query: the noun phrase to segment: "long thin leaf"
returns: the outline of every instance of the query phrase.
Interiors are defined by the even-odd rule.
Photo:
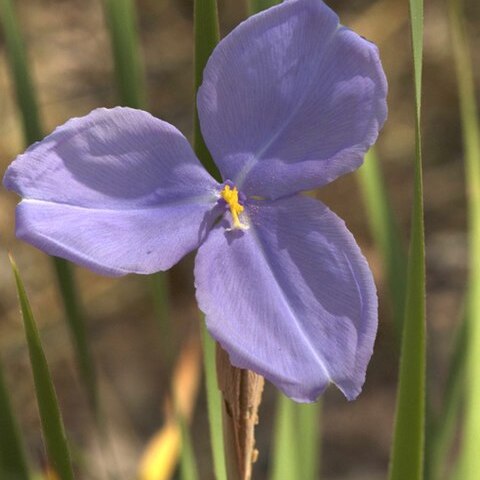
[[[26,51],[11,0],[0,0],[0,16],[6,43],[12,78],[23,125],[25,144],[29,145],[39,140],[43,137],[36,96],[30,74]],[[97,413],[97,393],[95,383],[94,365],[86,337],[85,325],[78,298],[74,275],[72,270],[65,260],[53,257],[52,262],[57,279],[71,337],[75,348],[78,366],[93,410]]]
[[[171,341],[173,333],[172,328],[172,323],[170,320],[170,307],[169,284],[168,272],[158,272],[149,276],[151,294],[155,316],[160,334],[163,358],[169,363],[173,358],[174,351],[173,349],[175,343]]]
[[[462,445],[458,478],[465,480],[477,480],[480,470],[480,457],[478,449],[480,434],[480,276],[480,124],[478,115],[471,56],[467,39],[462,4],[459,0],[449,0],[449,15],[458,86],[464,148],[467,191],[467,202],[469,225],[469,240],[470,270],[467,314],[468,318],[468,332],[466,354],[465,406]]]
[[[216,480],[227,480],[226,467],[226,462],[224,449],[222,421],[222,402],[217,380],[216,369],[216,349],[215,342],[206,329],[205,323],[202,318],[203,323],[202,327],[205,376],[205,381],[207,397],[207,402],[210,431],[210,438],[213,457],[215,476]]]
[[[453,352],[451,356],[445,391],[445,395],[440,413],[437,418],[431,419],[429,429],[427,427],[426,448],[425,480],[438,480],[444,477],[449,451],[455,441],[455,437],[464,391],[466,351],[467,351],[468,325],[468,316],[465,316],[460,326],[455,339]]]
[[[280,393],[277,397],[277,402],[274,434],[273,439],[273,459],[271,480],[293,480],[297,478],[306,478],[299,475],[300,471],[299,462],[297,429],[296,404]]]
[[[134,108],[144,108],[146,102],[145,98],[144,79],[143,71],[139,53],[136,26],[136,18],[134,5],[131,0],[104,0],[107,21],[109,29],[114,58],[116,82],[119,94],[119,98],[122,104]]]
[[[319,429],[321,409],[321,403],[311,404],[299,404],[292,401],[279,393],[277,401],[274,435],[273,442],[271,480],[293,480],[297,479],[308,480],[318,480],[320,476],[320,434]]]
[[[77,366],[78,366],[83,384],[85,387],[89,403],[92,410],[98,420],[100,414],[99,410],[98,391],[96,381],[96,374],[94,362],[89,343],[86,329],[85,320],[79,298],[79,293],[76,283],[74,272],[71,264],[65,260],[56,257],[52,257],[53,266],[55,271],[59,290],[66,316],[65,316],[75,352]]]
[[[222,423],[222,403],[216,375],[216,353],[215,343],[209,334],[203,321],[202,329],[204,362],[211,444],[215,476],[216,480],[227,480]],[[194,0],[195,73],[194,91],[197,91],[202,82],[204,69],[209,57],[219,40],[218,12],[216,0]],[[198,157],[210,174],[220,181],[220,174],[205,144],[201,133],[197,109],[195,101],[194,126],[194,149]]]
[[[33,375],[43,434],[49,459],[54,470],[61,480],[73,480],[74,478],[69,451],[57,399],[35,321],[32,313],[25,289],[18,270],[12,256],[10,256],[11,264],[15,279],[24,325]]]
[[[34,90],[31,79],[25,48],[14,10],[11,0],[0,0],[0,17],[6,44],[6,49],[14,82],[17,103],[20,110],[24,134],[27,143],[32,143],[42,138],[37,103]]]
[[[253,14],[263,10],[271,7],[281,2],[278,0],[247,0],[249,10],[250,14]]]
[[[181,440],[182,446],[180,454],[180,480],[198,480],[199,477],[195,457],[192,441],[190,436],[189,427],[183,416],[181,414],[177,414],[177,422],[179,423],[181,430]]]
[[[15,418],[10,403],[8,392],[3,373],[3,368],[0,361],[0,478],[7,480],[29,480],[29,473],[23,446]]]
[[[74,278],[71,264],[60,259],[54,259],[54,266],[56,271],[58,282],[58,287],[64,300],[64,305],[67,315],[70,332],[76,349],[77,362],[89,397],[90,404],[94,411],[98,416],[99,408],[96,381],[95,369],[88,342],[81,306],[78,299],[77,290],[74,283]]]
[[[415,100],[415,144],[414,189],[406,297],[401,354],[394,438],[392,450],[389,476],[390,480],[419,480],[423,478],[424,462],[425,410],[426,327],[425,308],[425,256],[423,206],[423,196],[421,130],[420,126],[421,112],[422,61],[423,49],[423,0],[410,0],[411,31],[412,37],[414,72]]]
[[[219,33],[217,4],[216,0],[195,0],[194,5],[194,25],[195,47],[195,93],[197,91],[202,82],[204,69],[209,57],[219,40]],[[206,146],[201,133],[197,109],[195,101],[194,126],[194,149],[199,159],[212,176],[221,182],[221,176]]]
[[[400,241],[398,226],[395,221],[395,216],[391,207],[375,150],[372,148],[365,157],[365,163],[358,171],[357,176],[366,208],[368,220],[370,224],[370,230],[376,246],[382,257],[392,306],[394,323],[399,337],[401,336],[404,310],[406,283],[406,256]]]
[[[320,443],[320,418],[322,411],[322,402],[311,404],[295,404],[298,425],[297,442],[298,447],[299,475],[297,478],[301,478],[307,480],[320,480],[321,441]]]

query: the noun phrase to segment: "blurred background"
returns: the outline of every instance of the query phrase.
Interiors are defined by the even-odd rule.
[[[13,251],[23,276],[41,334],[77,462],[86,465],[85,478],[97,479],[105,459],[114,466],[115,478],[133,479],[147,443],[166,422],[165,402],[181,349],[192,344],[180,388],[195,406],[192,419],[192,437],[202,479],[213,479],[208,438],[205,396],[201,382],[195,397],[199,363],[196,347],[201,319],[194,301],[191,255],[169,272],[170,304],[168,322],[158,322],[151,293],[152,284],[138,275],[117,279],[101,278],[85,270],[76,269],[109,432],[108,438],[99,442],[79,378],[51,263],[44,254],[14,239],[15,195],[0,189],[0,348],[12,401],[32,458],[40,465],[43,460],[42,439],[24,333],[6,252]],[[427,246],[428,379],[434,403],[445,387],[446,363],[451,352],[453,333],[462,316],[467,272],[465,191],[461,136],[450,36],[445,2],[426,1],[423,124],[426,240]],[[392,433],[398,363],[398,350],[381,257],[374,248],[356,174],[350,174],[316,194],[346,221],[370,263],[379,289],[380,305],[379,333],[362,395],[350,404],[333,387],[326,392],[321,425],[323,435],[322,470],[324,479],[372,480],[385,478]],[[111,48],[100,0],[18,0],[14,3],[27,48],[45,133],[74,116],[83,116],[95,107],[118,105]],[[402,0],[360,0],[355,2],[333,1],[327,3],[339,13],[342,23],[378,44],[389,84],[389,119],[379,138],[377,152],[400,231],[400,241],[407,246],[411,203],[414,143],[412,67],[407,2]],[[142,58],[146,76],[147,107],[154,115],[174,124],[191,140],[193,125],[193,5],[191,0],[140,0],[136,1]],[[0,175],[25,145],[7,61],[4,39],[0,31]],[[266,479],[270,458],[276,396],[275,388],[267,384],[256,431],[259,453],[254,478]],[[480,2],[470,0],[465,3],[477,84],[480,72]],[[242,0],[219,0],[221,31],[224,36],[246,17],[246,6]]]

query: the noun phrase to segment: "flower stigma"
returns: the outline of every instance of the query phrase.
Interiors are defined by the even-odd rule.
[[[248,226],[240,221],[239,216],[244,210],[244,206],[240,204],[239,199],[239,193],[237,187],[233,185],[233,188],[227,183],[220,193],[221,197],[229,207],[232,218],[232,225],[231,230],[238,229],[244,230],[249,228]]]

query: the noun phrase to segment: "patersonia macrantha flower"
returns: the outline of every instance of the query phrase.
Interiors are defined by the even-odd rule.
[[[104,275],[147,274],[168,269],[197,247],[194,275],[198,305],[205,314],[208,330],[229,354],[232,364],[262,374],[290,397],[299,401],[314,401],[332,381],[350,400],[356,397],[362,389],[377,330],[377,296],[369,266],[342,220],[321,203],[300,193],[322,186],[359,167],[368,148],[373,144],[386,117],[386,83],[376,47],[339,23],[337,15],[320,0],[288,0],[245,21],[220,42],[208,62],[196,101],[205,142],[225,181],[219,183],[205,171],[184,136],[176,128],[142,111],[126,108],[98,109],[81,118],[72,119],[18,157],[7,170],[3,184],[23,197],[16,210],[16,236],[52,255],[63,257]]]

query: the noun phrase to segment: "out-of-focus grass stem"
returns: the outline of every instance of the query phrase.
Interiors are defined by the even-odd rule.
[[[292,479],[313,480],[318,480],[320,476],[320,425],[321,403],[311,404],[297,404],[282,394],[278,394],[277,402],[272,454],[271,479],[276,480]]]
[[[21,115],[24,133],[25,143],[28,145],[40,140],[43,136],[35,91],[31,79],[25,46],[11,0],[0,0],[0,10],[1,24],[3,28],[9,62],[18,105]],[[73,271],[70,266],[65,260],[53,257],[52,261],[56,275],[70,333],[76,353],[77,362],[87,393],[90,405],[97,416],[98,414],[98,407],[94,365],[88,344],[84,320],[78,298],[78,294]]]
[[[64,305],[69,321],[70,332],[76,348],[76,353],[77,359],[83,380],[86,386],[87,394],[93,410],[98,417],[99,413],[98,396],[97,391],[95,369],[91,355],[83,317],[82,308],[79,302],[72,269],[72,265],[66,261],[56,258],[54,258],[54,266],[58,282],[58,287],[64,300]]]
[[[182,446],[180,454],[180,480],[198,480],[199,476],[192,442],[188,425],[184,417],[177,411],[177,420],[181,430],[181,439]]]
[[[219,40],[219,30],[217,5],[216,0],[195,0],[194,5],[194,26],[195,48],[195,98],[198,89],[202,82],[204,68],[212,52]],[[221,176],[206,146],[201,133],[196,103],[195,100],[194,125],[194,149],[198,157],[204,166],[214,178],[221,182]]]
[[[321,437],[320,432],[322,409],[322,401],[316,403],[312,404],[296,404],[296,410],[298,425],[297,445],[299,446],[298,450],[300,478],[307,480],[320,480],[321,452]]]
[[[275,5],[281,2],[278,0],[247,0],[249,13],[251,15]]]
[[[119,99],[122,105],[134,108],[144,108],[146,103],[143,71],[141,59],[138,46],[138,36],[136,26],[136,14],[134,5],[132,0],[105,0],[106,17],[109,28],[114,59],[115,71],[115,75]]]
[[[7,53],[14,83],[17,102],[21,115],[24,136],[26,143],[30,144],[41,139],[42,135],[39,119],[38,107],[34,90],[31,79],[26,52],[23,40],[18,24],[13,5],[11,0],[0,0],[0,17],[3,30]]]
[[[480,278],[480,130],[471,57],[467,36],[463,10],[463,3],[459,0],[449,0],[449,15],[451,35],[457,78],[465,160],[465,172],[466,176],[470,267],[469,275],[467,316],[468,320],[468,333],[465,351],[466,360],[465,407],[461,448],[457,478],[464,480],[477,480],[480,470],[480,458],[478,446],[480,435]]]
[[[21,480],[29,480],[29,472],[22,442],[15,417],[11,406],[8,392],[3,373],[3,367],[0,360],[0,458],[0,478],[4,479]]]
[[[204,359],[205,376],[210,434],[215,480],[227,480],[226,465],[224,446],[224,439],[222,423],[222,400],[218,385],[216,370],[216,363],[215,342],[207,331],[203,317],[202,320],[203,352]],[[198,89],[202,82],[204,69],[209,57],[219,40],[218,10],[216,0],[194,0],[194,66],[195,70],[194,83],[195,98]],[[197,109],[195,100],[194,117],[194,149],[198,157],[204,166],[215,179],[221,180],[219,172],[206,146],[201,133]]]
[[[173,346],[172,337],[173,333],[172,328],[172,323],[170,319],[170,301],[169,278],[167,272],[158,272],[149,276],[149,279],[154,310],[158,325],[162,341],[161,345],[163,349],[164,357],[168,361],[173,360]]]
[[[406,256],[401,242],[398,226],[395,221],[395,216],[392,210],[383,179],[376,152],[373,147],[366,155],[364,164],[358,171],[357,176],[366,208],[371,233],[377,248],[382,258],[392,306],[394,322],[399,339],[401,337],[404,312],[406,281]]]
[[[204,323],[204,319],[202,318],[203,353],[205,373],[205,382],[207,398],[208,415],[210,431],[210,437],[214,468],[215,480],[227,480],[225,454],[223,446],[222,406],[222,401],[218,385],[216,370],[216,349],[215,342],[208,332]]]
[[[424,473],[425,409],[426,330],[425,297],[425,256],[422,163],[421,130],[421,103],[423,40],[423,0],[410,0],[410,12],[414,73],[415,101],[415,142],[414,187],[411,227],[411,234],[408,264],[405,310],[402,339],[398,391],[394,435],[389,474],[389,480],[422,480]]]
[[[277,401],[275,419],[272,444],[273,446],[272,453],[271,480],[280,480],[300,478],[304,478],[308,480],[307,477],[300,477],[299,452],[297,447],[299,438],[296,414],[296,407],[295,403],[281,393],[277,394]],[[301,443],[303,446],[303,438]]]
[[[445,478],[445,474],[449,451],[454,441],[457,428],[459,415],[464,391],[466,350],[467,346],[468,331],[468,312],[462,320],[455,339],[453,351],[450,360],[445,392],[442,407],[438,416],[434,418],[430,418],[430,425],[427,424],[426,447],[425,480],[438,480]]]

